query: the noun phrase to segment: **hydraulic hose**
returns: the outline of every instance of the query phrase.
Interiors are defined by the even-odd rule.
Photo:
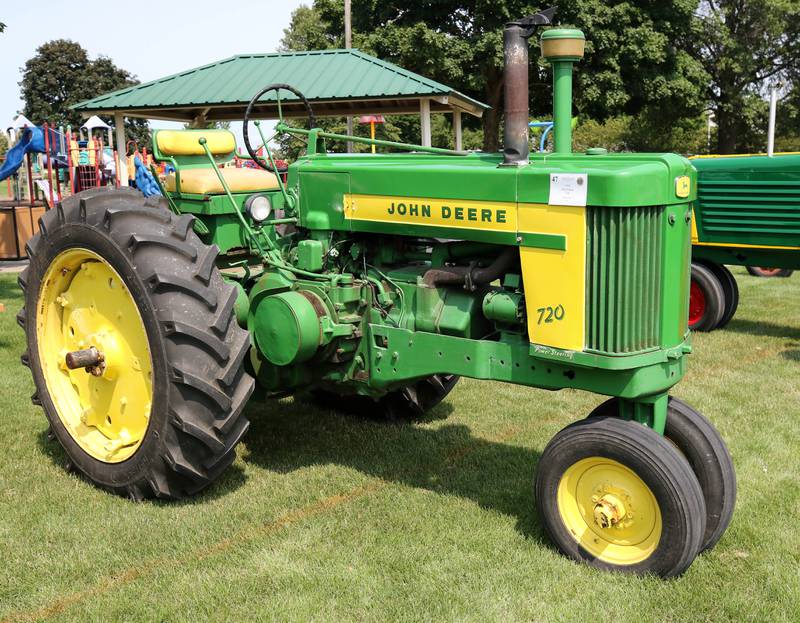
[[[489,266],[483,268],[474,266],[457,266],[437,268],[426,271],[423,277],[423,283],[427,286],[432,287],[444,285],[463,285],[466,289],[474,290],[476,286],[485,285],[503,276],[514,264],[517,258],[518,252],[516,247],[506,247]]]

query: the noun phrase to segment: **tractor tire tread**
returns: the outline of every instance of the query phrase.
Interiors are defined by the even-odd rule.
[[[652,574],[666,578],[678,576],[686,570],[699,552],[706,524],[704,499],[700,485],[687,460],[664,438],[650,429],[637,423],[607,416],[591,416],[567,426],[553,437],[542,453],[536,475],[535,495],[540,517],[544,518],[544,527],[554,543],[568,556],[600,568],[610,568],[636,574]],[[646,482],[658,499],[663,512],[668,505],[674,512],[672,524],[665,522],[661,540],[653,554],[642,562],[625,566],[609,565],[586,552],[560,522],[559,511],[555,502],[555,489],[560,479],[560,467],[590,456],[603,456],[620,461],[638,474],[643,469],[652,476]],[[627,458],[622,461],[621,450]]]
[[[129,189],[95,189],[70,197],[42,215],[40,231],[29,243],[33,265],[20,275],[20,285],[27,295],[21,325],[27,325],[29,346],[33,347],[31,312],[39,293],[29,292],[28,283],[36,284],[46,270],[46,249],[42,249],[44,259],[38,265],[35,258],[44,238],[52,239],[61,228],[68,227],[79,236],[101,236],[112,243],[133,269],[139,290],[150,302],[140,308],[142,314],[151,314],[158,337],[150,336],[152,358],[163,357],[165,408],[160,421],[164,425],[147,436],[153,453],[127,481],[104,476],[103,465],[93,459],[77,467],[99,486],[136,500],[147,498],[181,499],[208,486],[235,460],[236,447],[250,426],[242,411],[255,386],[242,362],[249,348],[249,334],[234,320],[235,289],[224,281],[214,262],[219,250],[202,242],[193,229],[194,217],[173,215],[161,202],[148,201],[137,191]],[[48,396],[44,406],[48,419],[61,427],[61,436],[68,436]],[[43,398],[47,389],[36,382],[39,395]],[[29,367],[33,362],[30,351],[26,351]]]

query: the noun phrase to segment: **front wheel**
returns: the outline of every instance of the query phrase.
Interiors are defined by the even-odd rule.
[[[734,276],[726,266],[710,262],[702,264],[707,268],[716,276],[721,286],[723,294],[723,313],[720,320],[714,329],[721,329],[725,327],[734,316],[738,308],[740,295],[737,281]]]
[[[693,331],[712,331],[719,325],[725,312],[725,297],[722,285],[714,273],[707,266],[693,261],[691,268],[691,275],[688,326]]]
[[[566,427],[549,442],[540,459],[535,486],[537,507],[546,531],[559,549],[570,558],[599,568],[641,574],[654,574],[665,578],[677,576],[687,569],[700,550],[705,529],[705,504],[699,483],[686,459],[664,438],[642,424],[611,417],[591,417]]]
[[[234,319],[235,288],[225,283],[215,265],[217,250],[202,243],[192,229],[193,216],[175,216],[133,190],[91,190],[69,198],[41,217],[39,234],[29,241],[30,266],[18,278],[25,295],[25,306],[17,318],[26,332],[28,348],[22,362],[30,367],[36,389],[33,401],[42,406],[54,434],[74,466],[100,487],[137,499],[146,497],[183,498],[209,485],[235,460],[235,447],[249,427],[241,412],[255,384],[241,364],[250,346],[248,333],[239,327]]]
[[[733,461],[726,445],[720,434],[707,418],[680,399],[669,396],[664,437],[675,446],[688,461],[698,480],[702,489],[707,513],[705,531],[701,551],[713,548],[725,532],[732,518],[737,494],[737,485]],[[614,398],[602,403],[588,417],[607,416],[615,416],[619,414],[618,400]]]

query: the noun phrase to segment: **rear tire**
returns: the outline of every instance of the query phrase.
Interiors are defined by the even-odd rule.
[[[598,568],[638,574],[652,574],[667,578],[679,575],[689,567],[699,551],[705,529],[705,507],[701,488],[688,462],[666,439],[641,424],[612,417],[591,417],[566,427],[553,438],[542,453],[536,477],[536,499],[539,513],[545,529],[558,548],[569,557]]]
[[[404,388],[392,391],[376,401],[366,396],[354,395],[341,395],[327,390],[314,390],[311,395],[320,405],[354,415],[390,422],[397,422],[419,420],[428,411],[440,403],[454,388],[460,377],[455,375],[436,374],[418,381]]]
[[[691,266],[691,279],[689,309],[689,328],[694,331],[712,331],[719,325],[725,310],[725,298],[721,283],[714,273],[705,266],[694,261]]]
[[[254,388],[254,380],[245,372],[243,361],[250,348],[249,334],[234,321],[235,288],[225,282],[214,264],[219,249],[203,244],[192,229],[192,215],[177,216],[133,190],[92,190],[72,196],[42,216],[39,233],[28,243],[29,266],[18,278],[25,295],[25,306],[17,317],[27,336],[28,349],[21,359],[31,370],[36,388],[33,401],[43,407],[53,432],[74,466],[100,487],[137,499],[152,497],[180,499],[211,484],[235,460],[235,448],[250,424],[241,412]],[[54,370],[64,356],[39,344],[56,344],[75,311],[90,314],[101,308],[100,298],[92,295],[63,307],[38,308],[40,301],[48,301],[50,287],[67,295],[84,267],[90,272],[104,266],[138,310],[150,360],[150,401],[145,408],[146,423],[136,449],[122,461],[110,451],[104,457],[100,422],[118,406],[92,402],[92,393],[77,395],[83,370]],[[75,405],[91,410],[92,420],[74,420]],[[81,264],[51,271],[65,254]],[[109,375],[90,382],[113,384],[120,378]],[[114,325],[113,313],[98,319],[103,327]],[[112,334],[126,342],[133,333],[120,330]],[[100,450],[86,444],[88,436],[101,440]],[[53,318],[53,322],[39,326],[40,318]],[[77,398],[68,392],[71,381]]]

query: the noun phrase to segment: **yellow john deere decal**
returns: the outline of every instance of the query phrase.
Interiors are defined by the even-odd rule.
[[[586,212],[585,207],[555,206],[543,204],[519,204],[519,231],[565,236],[566,242],[563,249],[521,246],[520,249],[529,336],[531,343],[566,350],[581,351],[584,347],[585,332]]]
[[[675,179],[675,193],[678,198],[686,198],[690,196],[691,190],[691,178],[688,176],[680,176]]]
[[[344,199],[344,214],[346,219],[365,221],[452,227],[488,231],[517,232],[516,206],[515,202],[496,202],[454,199],[442,199],[351,194],[345,194]]]

